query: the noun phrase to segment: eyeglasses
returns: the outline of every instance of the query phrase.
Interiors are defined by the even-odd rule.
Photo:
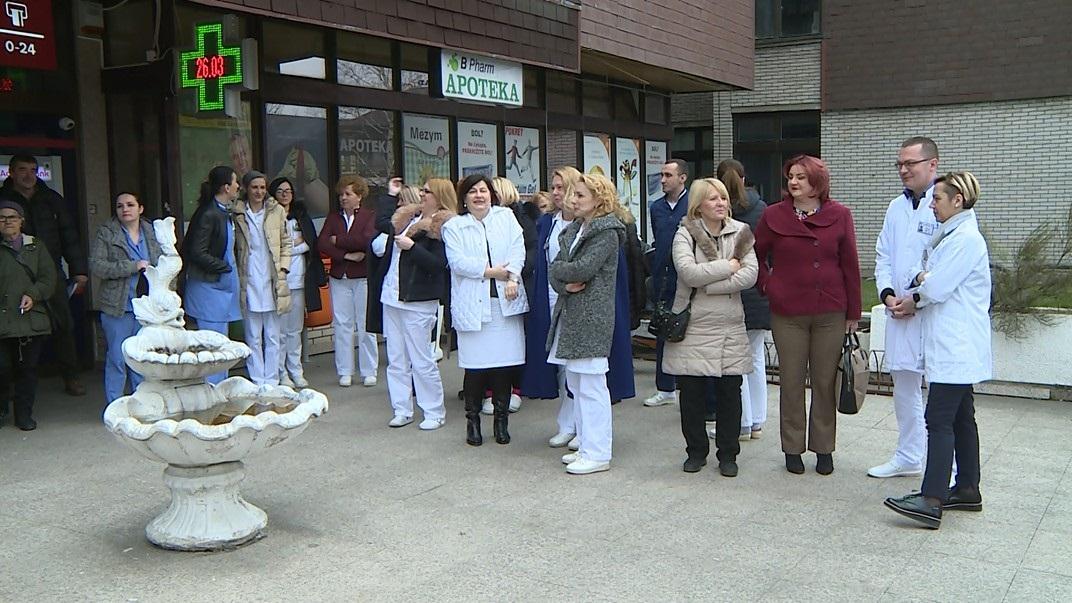
[[[929,161],[934,158],[922,158],[922,159],[902,161],[898,161],[894,163],[894,167],[898,170],[902,168],[910,168],[921,163]]]
[[[277,190],[277,195],[289,194],[293,194],[293,190],[291,189],[285,189],[281,188]]]
[[[15,214],[13,215],[4,215],[0,216],[0,222],[12,222],[20,220],[22,216]]]

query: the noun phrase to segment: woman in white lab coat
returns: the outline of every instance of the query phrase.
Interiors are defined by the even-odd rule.
[[[989,313],[991,286],[988,252],[973,209],[979,195],[978,180],[969,172],[948,173],[936,181],[932,204],[939,225],[909,286],[912,303],[906,304],[905,313],[918,312],[922,319],[925,373],[929,384],[927,407],[925,413],[928,435],[928,455],[921,492],[898,498],[886,498],[885,505],[933,530],[939,528],[943,509],[981,511],[979,444],[977,427],[974,416],[973,384],[990,379],[992,368]],[[952,489],[948,488],[954,454],[957,462],[957,481]]]

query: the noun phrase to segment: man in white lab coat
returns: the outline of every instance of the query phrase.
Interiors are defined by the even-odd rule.
[[[921,388],[923,373],[923,347],[920,317],[915,315],[905,315],[898,311],[908,297],[906,290],[913,277],[912,270],[919,262],[926,246],[939,226],[930,207],[939,159],[938,150],[934,141],[925,137],[913,137],[903,141],[895,164],[904,187],[903,193],[889,204],[876,246],[875,278],[881,301],[887,308],[885,340],[885,368],[892,375],[895,414],[899,431],[897,447],[889,462],[868,469],[868,476],[880,478],[922,475],[927,437]]]

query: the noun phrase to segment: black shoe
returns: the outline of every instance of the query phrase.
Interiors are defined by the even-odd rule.
[[[727,477],[736,477],[738,474],[738,464],[734,461],[723,461],[719,463],[719,470],[722,476]]]
[[[794,474],[803,474],[805,470],[801,455],[797,454],[785,454],[785,463],[787,471]]]
[[[26,418],[21,420],[17,419],[15,421],[15,426],[19,429],[23,431],[31,431],[37,429],[37,424],[35,420],[31,418]]]
[[[495,439],[497,443],[505,445],[510,443],[511,439],[508,430],[509,402],[510,398],[508,393],[506,398],[502,400],[493,400],[494,410],[493,427]]]
[[[473,446],[481,446],[482,442],[480,408],[481,402],[478,400],[466,400],[465,409],[465,414],[467,422],[466,437],[466,444]]]
[[[706,458],[695,458],[689,457],[683,464],[683,472],[694,473],[699,472],[707,463]]]
[[[942,505],[942,510],[956,510],[978,512],[982,511],[982,503],[980,494],[977,490],[973,492],[965,488],[962,489],[958,487],[950,490],[947,500]]]
[[[817,454],[816,473],[823,475],[830,475],[834,470],[832,458],[832,454]]]
[[[929,529],[939,529],[941,521],[942,511],[942,506],[931,506],[927,505],[921,492],[898,498],[887,498],[884,502],[885,506],[902,515],[918,522]]]
[[[71,396],[84,396],[87,392],[85,387],[77,377],[69,377],[64,379],[65,383],[64,388],[65,393]]]

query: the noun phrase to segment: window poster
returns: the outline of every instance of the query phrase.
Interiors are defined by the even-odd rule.
[[[540,130],[536,128],[529,128],[514,126],[505,126],[506,171],[505,176],[514,183],[523,199],[527,199],[540,190],[541,184],[540,139]]]
[[[179,116],[179,129],[182,202],[182,216],[189,221],[197,207],[201,184],[215,165],[231,165],[240,179],[251,169],[253,154],[251,149],[252,133],[249,102],[241,103],[240,118],[234,118],[223,115],[197,115],[192,100],[184,104]]]
[[[466,122],[458,121],[458,162],[459,178],[464,178],[472,174],[483,174],[490,178],[498,177],[498,144],[497,127],[492,124]]]
[[[583,140],[583,167],[585,173],[605,176],[613,182],[614,176],[611,164],[610,136],[603,134],[585,134]]]
[[[448,118],[422,115],[403,114],[402,123],[403,161],[403,176],[406,184],[420,186],[431,178],[451,178],[450,167],[450,133]]]
[[[395,166],[393,133],[395,120],[393,112],[352,107],[338,107],[339,150],[339,168],[341,174],[357,174],[366,179],[370,186],[385,187],[392,176],[397,174]]]
[[[641,198],[640,177],[641,171],[639,162],[640,154],[640,141],[635,139],[621,138],[615,138],[617,168],[616,173],[616,184],[618,192],[619,202],[622,206],[629,210],[635,219],[639,219]]]
[[[295,191],[295,200],[304,203],[311,217],[315,219],[326,215],[330,209],[332,192],[327,136],[327,109],[323,107],[277,104],[268,103],[266,107],[266,120],[265,124],[266,140],[265,173],[270,181],[278,177],[286,177],[292,181]]]
[[[646,205],[643,217],[647,237],[646,241],[650,243],[654,240],[647,209],[653,201],[663,196],[661,185],[661,170],[667,159],[667,143],[659,141],[645,141],[645,166],[644,175],[647,191]]]

